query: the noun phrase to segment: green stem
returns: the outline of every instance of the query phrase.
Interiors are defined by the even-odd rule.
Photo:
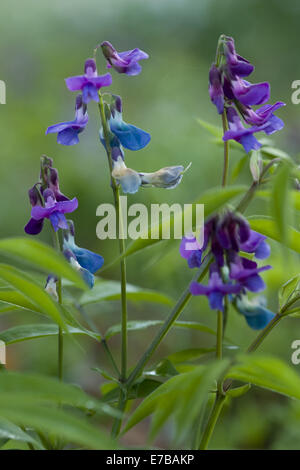
[[[110,132],[106,118],[103,97],[99,91],[99,108],[107,154],[111,180],[111,186],[113,191],[117,222],[117,233],[119,245],[120,261],[121,287],[121,305],[122,309],[121,320],[121,337],[122,343],[120,383],[125,383],[127,376],[127,298],[126,283],[127,285],[126,276],[126,258],[123,256],[126,248],[125,245],[122,211],[120,205],[120,197],[119,188],[112,176],[113,166],[111,152],[109,133]],[[122,404],[120,399],[119,406]],[[115,421],[114,428],[117,426]]]
[[[217,393],[214,405],[209,418],[199,446],[199,450],[206,450],[208,447],[209,442],[214,430],[216,424],[226,399],[226,396],[222,394]]]
[[[102,339],[101,342],[107,354],[107,355],[111,362],[112,366],[118,377],[120,376],[120,372],[118,367],[116,363],[108,345],[106,339]]]
[[[224,382],[221,393],[218,390],[214,406],[204,432],[199,448],[199,450],[207,449],[208,445],[216,424],[222,408],[225,402],[226,396],[226,392],[231,388],[233,381],[230,379]],[[247,350],[247,354],[256,351],[257,349],[268,335],[284,316],[280,311],[275,316],[264,329],[260,332],[256,338],[250,345]]]
[[[164,323],[158,332],[150,345],[134,369],[131,373],[126,383],[128,390],[134,382],[141,374],[145,366],[148,362],[151,357],[174,323],[179,316],[190,299],[191,298],[190,287],[188,286],[182,294],[180,298],[174,307],[169,316]],[[205,259],[202,264],[198,271],[193,280],[197,282],[201,280],[205,275],[212,260],[212,256],[210,253]]]
[[[220,360],[222,359],[222,350],[223,330],[223,313],[220,309],[217,313],[217,334],[216,353],[216,358]]]
[[[266,337],[280,321],[280,320],[285,316],[280,313],[277,313],[273,318],[267,325],[258,335],[248,348],[247,351],[249,353],[256,351],[258,347],[259,347]]]
[[[63,331],[61,327],[62,326],[59,326],[58,331],[58,376],[59,380],[63,380]],[[53,240],[54,246],[59,253],[61,250],[61,248],[58,233],[59,232],[52,231],[53,235]],[[62,283],[61,278],[58,278],[57,283],[57,288],[58,302],[61,306],[62,302]]]
[[[224,160],[223,169],[222,182],[222,186],[225,187],[227,183],[228,170],[229,164],[229,141],[225,141],[224,144]],[[224,108],[222,115],[223,135],[228,129],[228,123],[226,114],[226,110]]]

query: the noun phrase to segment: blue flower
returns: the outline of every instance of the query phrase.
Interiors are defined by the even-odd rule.
[[[122,146],[127,149],[135,151],[139,150],[147,146],[151,139],[151,135],[147,132],[133,125],[127,123],[123,121],[122,114],[122,102],[121,97],[114,95],[114,102],[110,107],[111,115],[109,120],[109,124],[111,132],[118,138]]]
[[[235,298],[233,303],[236,308],[238,312],[244,315],[248,325],[253,329],[257,330],[265,328],[270,321],[274,318],[275,314],[271,311],[266,308],[266,301],[264,297],[256,297],[250,301],[246,295],[240,295]]]
[[[69,228],[64,233],[63,252],[65,256],[75,269],[79,271],[84,279],[88,285],[92,288],[94,284],[94,274],[103,266],[104,260],[102,256],[91,251],[77,246],[75,242],[74,235],[74,226],[73,222],[69,220],[68,223]]]

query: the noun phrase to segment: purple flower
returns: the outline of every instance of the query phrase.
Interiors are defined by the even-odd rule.
[[[88,122],[88,117],[86,105],[82,101],[82,96],[78,95],[76,99],[75,112],[75,118],[73,121],[69,121],[61,123],[48,127],[46,131],[46,135],[52,133],[57,133],[57,143],[64,145],[74,145],[79,143],[79,139],[78,135],[84,130],[86,125]]]
[[[246,107],[242,110],[244,119],[248,124],[252,124],[260,126],[263,126],[262,130],[267,134],[271,134],[283,128],[284,124],[282,120],[273,114],[273,110],[274,111],[286,104],[282,102],[278,102],[273,105],[265,105],[255,111],[249,107]]]
[[[187,259],[189,268],[193,268],[196,267],[200,267],[202,262],[202,250],[197,239],[194,237],[183,237],[183,238],[180,245],[180,255],[185,259]]]
[[[31,217],[24,229],[27,234],[36,235],[40,233],[43,227],[43,224],[44,220],[42,219],[37,221]],[[28,194],[31,206],[33,207],[42,205],[42,202],[40,193],[35,184],[30,190],[29,188]]]
[[[138,62],[141,60],[149,58],[149,55],[143,51],[137,48],[132,50],[121,52],[117,52],[115,48],[108,41],[104,41],[101,45],[102,51],[108,63],[106,68],[114,68],[117,72],[122,73],[133,76],[137,75],[141,72],[142,68]]]
[[[70,77],[65,79],[67,87],[71,91],[82,91],[82,98],[84,103],[88,104],[92,100],[99,102],[98,90],[103,87],[110,86],[112,82],[112,78],[109,72],[104,75],[98,76],[97,72],[96,63],[94,59],[87,59],[85,63],[84,70],[85,74],[77,76]]]
[[[258,268],[256,263],[254,261],[244,258],[240,257],[236,257],[235,261],[230,264],[230,279],[238,281],[242,286],[252,292],[258,292],[265,289],[265,283],[259,275],[259,273],[272,268],[269,265]]]
[[[64,213],[70,213],[76,210],[78,206],[77,198],[73,198],[72,200],[56,201],[53,191],[50,189],[46,189],[43,194],[43,197],[45,201],[45,206],[37,205],[37,204],[32,207],[31,215],[31,219],[25,228],[26,233],[32,234],[36,234],[40,232],[43,226],[43,221],[46,217],[50,220],[53,227],[56,232],[60,228],[67,229],[68,225]]]
[[[248,106],[255,105],[259,105],[264,103],[269,100],[270,96],[270,86],[268,82],[265,82],[256,84],[252,84],[236,76],[231,82],[231,87],[235,98],[243,104]]]
[[[218,272],[213,270],[210,274],[209,282],[208,286],[201,285],[196,282],[192,282],[190,286],[190,292],[194,295],[206,295],[209,300],[210,308],[214,310],[219,310],[223,311],[224,308],[223,301],[224,296],[231,294],[236,294],[240,292],[241,286],[237,284],[224,284]]]
[[[255,257],[258,259],[264,259],[270,256],[270,248],[269,244],[265,241],[267,237],[259,233],[252,230],[249,237],[245,242],[241,244],[240,249],[242,251],[249,253],[254,253]]]
[[[224,49],[226,60],[227,67],[231,75],[236,75],[240,77],[244,77],[249,75],[254,71],[254,66],[247,60],[241,56],[236,53],[235,48],[234,41],[232,37],[228,37],[226,43],[225,41]]]
[[[233,107],[229,107],[227,110],[227,119],[228,117],[229,130],[224,133],[223,140],[226,141],[233,139],[239,143],[243,146],[246,153],[250,152],[252,150],[258,150],[261,146],[257,139],[252,135],[255,133],[264,130],[260,127],[256,126],[249,128],[245,128],[242,123],[237,113]]]
[[[219,69],[213,64],[209,72],[209,93],[211,100],[215,105],[217,109],[219,114],[222,114],[224,110],[224,96],[221,79],[221,75]]]
[[[221,247],[225,250],[232,250],[236,252],[240,251],[240,244],[245,242],[249,239],[250,235],[250,228],[248,222],[242,217],[234,213],[228,212],[221,220],[216,227],[216,236]]]

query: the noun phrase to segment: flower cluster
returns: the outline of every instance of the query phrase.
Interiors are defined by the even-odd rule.
[[[41,161],[41,171],[39,181],[28,191],[30,203],[32,207],[30,220],[25,227],[25,233],[32,235],[36,235],[40,233],[43,228],[44,222],[45,219],[49,219],[54,230],[56,232],[59,228],[64,229],[68,229],[67,220],[64,214],[74,212],[78,206],[78,202],[77,198],[70,199],[60,192],[58,171],[51,165],[53,164],[52,160],[44,156]]]
[[[106,150],[110,152],[112,162],[112,176],[121,187],[124,193],[136,193],[140,187],[147,187],[151,186],[172,189],[179,184],[185,171],[182,165],[166,167],[152,173],[139,172],[127,167],[124,160],[124,148],[134,151],[141,150],[149,144],[151,137],[149,133],[123,120],[122,99],[116,95],[106,94],[111,98],[105,104],[105,108],[108,128],[105,133],[101,125],[100,132],[100,139]],[[46,134],[57,133],[57,143],[64,145],[74,145],[79,143],[79,134],[83,132],[88,122],[87,104],[91,101],[100,102],[99,91],[102,87],[110,86],[112,82],[111,74],[98,75],[95,59],[87,59],[84,66],[84,74],[66,78],[66,84],[69,90],[82,92],[76,98],[74,120],[53,125],[47,128]],[[137,48],[129,51],[119,52],[107,41],[101,44],[102,51],[107,63],[107,68],[112,68],[121,74],[136,75],[141,72],[140,60],[149,58],[148,54]]]
[[[278,102],[272,105],[266,103],[270,97],[270,86],[268,82],[253,84],[245,80],[244,77],[248,77],[254,69],[253,65],[247,60],[236,53],[233,37],[221,36],[218,47],[216,63],[212,64],[209,74],[209,92],[211,100],[215,105],[219,114],[226,113],[229,128],[223,136],[223,140],[226,141],[233,139],[242,145],[247,153],[250,151],[259,149],[261,145],[254,135],[256,133],[261,131],[268,135],[280,130],[285,126],[281,119],[274,115],[275,111],[286,104],[282,102]],[[245,127],[240,117],[246,122],[250,127]],[[258,105],[264,105],[257,109],[252,108]]]
[[[224,214],[214,216],[205,223],[204,232],[204,242],[202,248],[195,238],[184,237],[181,243],[180,250],[181,256],[188,260],[189,268],[201,267],[203,253],[210,247],[214,260],[210,267],[208,286],[195,282],[191,283],[190,290],[193,295],[204,295],[208,297],[211,309],[224,310],[224,299],[226,295],[238,311],[244,315],[249,325],[253,328],[259,329],[264,327],[274,315],[259,301],[248,301],[247,291],[258,293],[266,287],[260,273],[271,268],[270,265],[259,267],[256,262],[242,255],[241,252],[253,254],[255,258],[259,260],[267,258],[270,253],[270,248],[266,241],[266,237],[250,229],[249,224],[241,215],[229,211]]]
[[[153,173],[145,173],[139,172],[127,167],[125,163],[124,148],[134,151],[139,150],[147,146],[151,138],[150,134],[143,130],[131,124],[126,123],[123,119],[122,114],[122,101],[120,96],[112,95],[111,103],[107,106],[109,133],[108,138],[111,151],[112,163],[113,167],[112,176],[121,186],[124,193],[136,193],[141,185],[143,187],[151,186],[171,189],[175,187],[180,183],[185,168],[181,165],[177,166],[163,168]],[[106,149],[107,146],[103,128],[101,126],[100,131],[100,140]]]
[[[78,91],[81,93],[76,97],[75,112],[75,119],[72,121],[67,121],[48,127],[45,134],[53,133],[57,133],[57,143],[64,145],[74,145],[79,143],[78,134],[84,130],[88,122],[87,105],[90,101],[99,102],[99,89],[112,85],[112,78],[110,72],[103,75],[98,75],[96,63],[92,57],[85,61],[83,75],[78,75],[66,78],[65,80],[67,88],[71,91]],[[106,41],[101,44],[103,53],[108,63],[107,68],[113,67],[117,72],[129,75],[136,75],[140,73],[141,67],[137,61],[149,58],[148,54],[138,49],[118,53],[110,43]],[[118,127],[118,123],[116,119],[116,127]]]
[[[57,169],[53,167],[53,160],[43,155],[41,162],[40,180],[29,190],[29,199],[32,207],[31,212],[31,217],[25,228],[26,233],[32,235],[36,235],[40,233],[44,225],[44,220],[49,219],[55,233],[60,229],[63,229],[64,236],[63,251],[64,255],[75,269],[78,270],[83,278],[91,288],[94,284],[94,275],[102,266],[104,261],[102,256],[83,248],[78,247],[75,243],[74,237],[75,233],[73,222],[66,219],[65,214],[73,212],[77,209],[78,205],[77,198],[69,199],[60,191],[58,173]],[[56,286],[57,278],[50,274],[47,279],[45,290],[55,298],[57,298]]]

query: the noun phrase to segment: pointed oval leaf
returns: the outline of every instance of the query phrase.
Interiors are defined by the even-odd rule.
[[[40,241],[30,239],[23,237],[17,238],[0,239],[0,252],[20,259],[49,274],[50,273],[55,274],[59,277],[66,278],[76,285],[79,289],[87,290],[87,286],[81,277],[71,266],[62,255],[58,253],[55,249]]]
[[[27,298],[42,312],[47,315],[58,324],[64,328],[65,326],[58,304],[54,302],[54,301],[47,292],[27,277],[25,273],[11,266],[3,264],[0,264],[0,278],[6,281],[10,285],[17,290]]]

